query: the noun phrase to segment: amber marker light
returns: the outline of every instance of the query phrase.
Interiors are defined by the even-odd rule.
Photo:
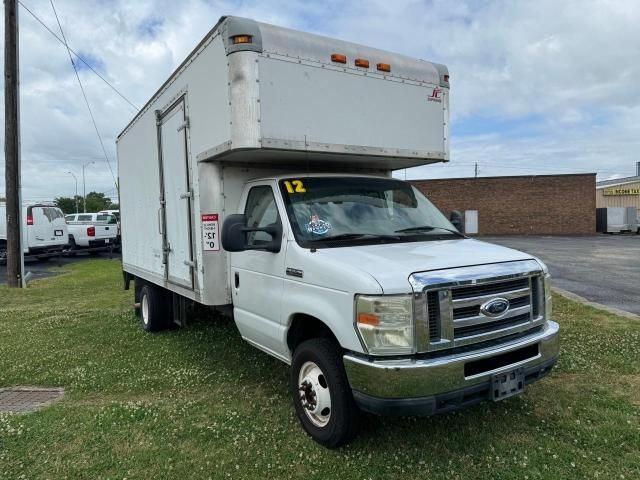
[[[378,71],[389,72],[391,71],[391,67],[390,64],[384,63],[378,63],[377,65],[377,69]]]
[[[342,54],[335,53],[331,55],[331,61],[333,62],[346,64],[347,63],[347,59],[346,55]]]
[[[235,44],[245,44],[252,43],[252,37],[249,35],[237,35],[232,37],[232,43]]]
[[[379,320],[377,316],[373,314],[369,313],[359,313],[358,316],[358,323],[361,324],[374,326],[378,326],[379,324]]]

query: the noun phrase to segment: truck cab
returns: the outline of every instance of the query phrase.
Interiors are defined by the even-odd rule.
[[[307,430],[331,444],[335,438],[351,432],[327,431],[333,415],[341,417],[360,410],[378,414],[427,415],[449,411],[488,399],[499,400],[523,391],[524,387],[549,373],[558,356],[558,325],[552,321],[548,270],[540,260],[521,252],[464,237],[420,191],[406,182],[386,177],[307,174],[253,180],[244,187],[240,213],[226,218],[222,231],[222,246],[231,253],[234,319],[244,340],[292,365],[291,387],[300,419]],[[342,428],[348,431],[349,422],[340,421]]]

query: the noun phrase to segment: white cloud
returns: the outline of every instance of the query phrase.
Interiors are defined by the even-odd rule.
[[[71,47],[99,61],[103,75],[140,107],[222,15],[233,14],[346,39],[448,64],[452,77],[452,104],[453,120],[452,161],[446,166],[421,167],[408,173],[410,177],[471,175],[475,161],[480,162],[481,174],[557,173],[575,171],[599,171],[603,177],[634,174],[634,161],[639,160],[640,88],[636,83],[640,75],[640,3],[635,1],[516,1],[498,0],[477,2],[360,0],[347,3],[330,0],[323,2],[271,0],[245,2],[188,0],[184,1],[59,0],[56,4]],[[96,161],[87,170],[87,189],[114,193],[114,186],[64,48],[21,8],[22,149],[24,198],[43,199],[73,194],[74,182],[67,170],[79,175],[83,162]],[[115,137],[135,112],[94,74],[84,69],[80,72],[111,162],[115,169]],[[23,1],[53,29],[58,29],[49,2]],[[516,124],[530,118],[515,132],[505,132],[505,125]]]

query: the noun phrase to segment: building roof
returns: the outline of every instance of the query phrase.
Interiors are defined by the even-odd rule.
[[[566,174],[542,174],[520,175],[511,175],[489,176],[467,177],[430,178],[416,179],[407,179],[408,182],[417,182],[440,181],[444,180],[449,181],[485,180],[492,179],[509,179],[532,178],[550,178],[563,177],[586,176],[596,176],[596,173],[568,173]]]
[[[629,177],[626,177],[608,180],[602,181],[596,183],[596,188],[602,188],[606,187],[640,182],[640,176],[633,176]]]

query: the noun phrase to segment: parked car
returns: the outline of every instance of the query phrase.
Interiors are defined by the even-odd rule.
[[[428,415],[455,410],[483,400],[498,401],[518,394],[550,372],[559,356],[559,325],[552,320],[550,281],[547,266],[529,254],[467,238],[413,185],[391,177],[394,170],[449,160],[449,73],[445,65],[236,17],[224,17],[173,74],[154,95],[117,138],[122,217],[124,287],[134,281],[134,302],[145,330],[154,331],[187,321],[190,302],[231,312],[242,339],[290,366],[290,391],[296,413],[305,431],[320,444],[333,448],[354,438],[361,411],[384,415]]]
[[[117,244],[118,224],[116,217],[110,214],[96,213],[81,213],[77,214],[69,214],[65,216],[69,232],[69,238],[70,252],[87,251],[94,253],[111,249]]]
[[[68,243],[68,231],[62,210],[52,204],[27,204],[22,207],[23,218],[22,243],[24,255],[43,259],[60,254]],[[6,258],[7,228],[6,223],[6,202],[0,202],[0,262],[4,262]]]

